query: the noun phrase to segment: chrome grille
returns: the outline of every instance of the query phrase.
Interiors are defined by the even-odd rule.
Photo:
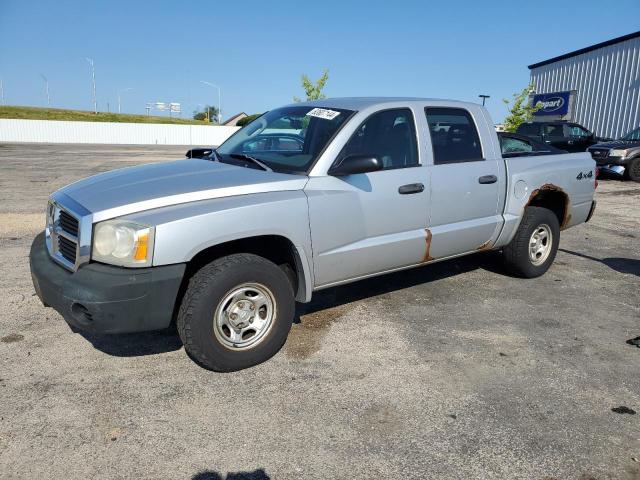
[[[58,222],[61,229],[65,232],[70,234],[77,238],[79,229],[79,223],[77,219],[65,211],[60,209],[59,213]]]
[[[58,236],[58,251],[62,257],[72,264],[76,264],[77,252],[77,244],[74,242],[63,236]]]
[[[593,159],[603,159],[609,156],[609,149],[591,149],[590,152]]]
[[[86,252],[88,248],[84,248],[85,253],[83,255],[82,240],[82,228],[81,228],[83,216],[75,211],[83,208],[73,204],[74,210],[62,205],[56,199],[52,199],[49,204],[47,210],[47,223],[46,234],[47,246],[49,253],[53,259],[64,267],[71,271],[76,271],[80,264],[88,260]],[[68,198],[64,199],[69,203],[71,203]],[[81,213],[88,213],[84,211]]]

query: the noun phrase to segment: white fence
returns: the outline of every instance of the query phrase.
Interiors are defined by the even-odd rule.
[[[166,145],[190,145],[213,146],[219,145],[240,127],[195,125],[155,124],[131,123],[91,122],[1,119],[0,119],[0,142],[59,143],[119,144]]]

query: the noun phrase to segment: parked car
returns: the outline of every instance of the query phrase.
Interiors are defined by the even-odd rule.
[[[603,143],[599,143],[589,148],[588,150],[600,169],[607,172],[625,176],[626,178],[640,183],[640,127],[633,130],[617,140]]]
[[[526,136],[509,132],[497,132],[502,154],[504,158],[508,158],[516,156],[529,156],[567,153],[566,151],[556,148],[549,144],[545,144],[537,142]]]
[[[522,124],[517,128],[516,133],[527,136],[540,143],[550,144],[555,147],[568,152],[584,152],[590,146],[597,143],[595,135],[587,129],[576,123],[561,121],[537,121],[535,122],[526,122]]]
[[[310,302],[314,291],[485,250],[501,250],[508,270],[527,279],[544,274],[555,258],[561,230],[588,221],[594,211],[595,163],[587,153],[504,158],[487,110],[477,104],[423,99],[373,98],[346,98],[300,103],[271,110],[231,136],[209,158],[150,164],[104,173],[66,186],[51,195],[46,212],[46,229],[31,244],[30,262],[35,291],[45,305],[53,307],[75,328],[101,334],[166,329],[174,319],[187,353],[200,364],[217,371],[233,371],[270,359],[284,343],[294,318],[295,301]],[[254,150],[264,135],[271,139],[275,124],[279,132],[287,126],[304,140],[298,150]]]

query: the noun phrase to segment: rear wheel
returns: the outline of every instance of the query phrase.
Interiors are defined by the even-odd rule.
[[[559,223],[556,216],[551,210],[540,207],[526,207],[520,226],[513,239],[503,250],[503,255],[507,269],[520,277],[531,278],[538,277],[546,272],[554,261],[558,249],[560,233]]]
[[[295,309],[295,303],[291,283],[285,272],[272,262],[252,254],[234,254],[214,261],[200,269],[191,278],[178,313],[177,324],[178,331],[187,352],[196,362],[209,369],[216,371],[235,371],[255,365],[272,357],[283,346],[291,326]]]
[[[640,157],[630,160],[625,170],[625,176],[629,179],[633,181],[640,182]]]

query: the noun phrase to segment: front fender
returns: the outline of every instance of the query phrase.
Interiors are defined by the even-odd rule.
[[[309,301],[314,283],[311,246],[308,213],[307,198],[301,190],[292,191],[270,192],[214,199],[166,207],[130,215],[124,218],[141,223],[156,226],[153,265],[156,266],[188,262],[198,253],[213,246],[235,240],[265,235],[277,235],[287,238],[294,246],[300,263],[298,272],[304,274],[305,286],[304,301]]]

